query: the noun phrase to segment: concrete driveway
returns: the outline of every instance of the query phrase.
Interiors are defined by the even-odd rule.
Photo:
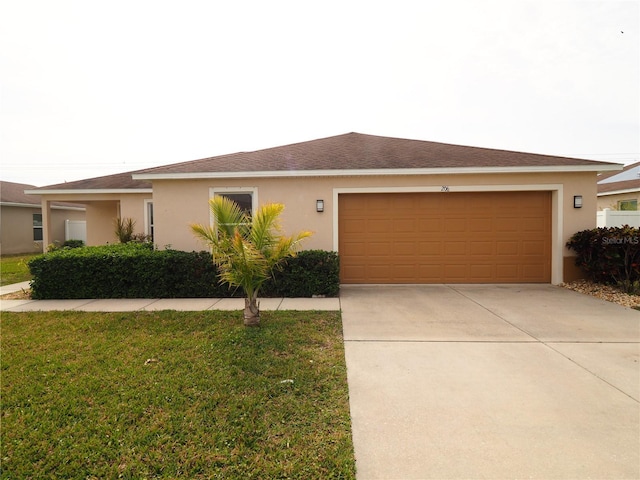
[[[519,478],[558,479],[639,479],[640,471],[640,312],[551,285],[429,285],[421,286],[342,286],[341,301],[351,410],[358,479],[496,479]]]

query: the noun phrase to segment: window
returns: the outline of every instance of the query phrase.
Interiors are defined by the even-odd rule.
[[[621,200],[617,202],[618,204],[617,206],[619,211],[637,211],[638,209],[637,203],[637,199],[631,199],[627,200]]]
[[[42,214],[33,214],[33,241],[43,241],[43,227]]]
[[[145,200],[146,209],[145,210],[145,233],[152,238],[150,238],[151,242],[155,241],[154,240],[154,223],[153,202],[151,201]]]
[[[211,187],[209,197],[211,198],[217,196],[223,196],[237,203],[244,212],[251,216],[257,207],[258,203],[257,204],[258,191],[257,187]],[[215,220],[212,213],[211,216],[211,225],[213,225]]]
[[[250,216],[252,215],[253,207],[253,197],[251,193],[218,193],[219,196],[225,197],[233,201],[238,204],[242,211]]]

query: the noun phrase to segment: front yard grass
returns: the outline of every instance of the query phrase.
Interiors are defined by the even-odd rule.
[[[26,254],[24,255],[9,255],[0,257],[0,286],[31,280],[32,278],[27,264],[29,260],[40,254]]]
[[[35,312],[31,313],[2,313],[1,454],[0,478],[355,478],[355,466],[351,436],[346,371],[339,312],[263,312],[261,328],[243,327],[241,312],[183,312],[167,311],[126,313]]]

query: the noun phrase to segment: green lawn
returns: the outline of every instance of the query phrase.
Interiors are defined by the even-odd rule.
[[[346,371],[339,312],[263,312],[263,325],[257,328],[242,327],[241,312],[161,312],[123,313],[36,312],[1,314],[2,351],[1,460],[0,478],[130,478],[263,478],[355,478],[355,466],[351,438]]]
[[[37,254],[29,254],[27,255],[18,255],[4,256],[0,257],[0,286],[31,280],[32,278],[27,265],[28,260],[34,258]]]

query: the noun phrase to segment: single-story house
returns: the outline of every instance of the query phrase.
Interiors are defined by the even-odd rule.
[[[50,231],[48,236],[49,242],[43,242],[43,216],[41,208],[41,200],[37,196],[24,194],[25,190],[31,190],[37,188],[32,185],[5,181],[0,181],[0,251],[3,255],[41,252],[50,244],[55,242],[62,243],[66,240],[69,227],[85,220],[85,207],[81,205],[59,202],[51,202],[49,215]]]
[[[43,211],[49,211],[50,202],[65,200],[87,204],[88,243],[93,244],[114,241],[113,220],[116,216],[134,218],[141,233],[152,234],[157,247],[199,251],[205,247],[192,233],[189,224],[213,222],[207,200],[216,195],[226,195],[253,209],[264,202],[284,202],[283,226],[287,232],[310,229],[316,234],[305,243],[305,248],[338,251],[341,261],[341,283],[558,283],[578,277],[573,258],[565,243],[574,232],[595,226],[598,173],[621,170],[622,165],[596,161],[352,133],[250,152],[235,153],[36,189],[29,192],[42,195]]]
[[[626,166],[620,171],[607,172],[603,173],[598,176],[598,210],[602,210],[606,208],[619,211],[637,211],[640,200],[640,161]]]
[[[638,207],[640,199],[640,161],[624,167],[622,171],[601,173],[598,177],[598,200],[597,227],[619,227],[625,225],[629,225],[633,227],[640,227],[640,211]]]

